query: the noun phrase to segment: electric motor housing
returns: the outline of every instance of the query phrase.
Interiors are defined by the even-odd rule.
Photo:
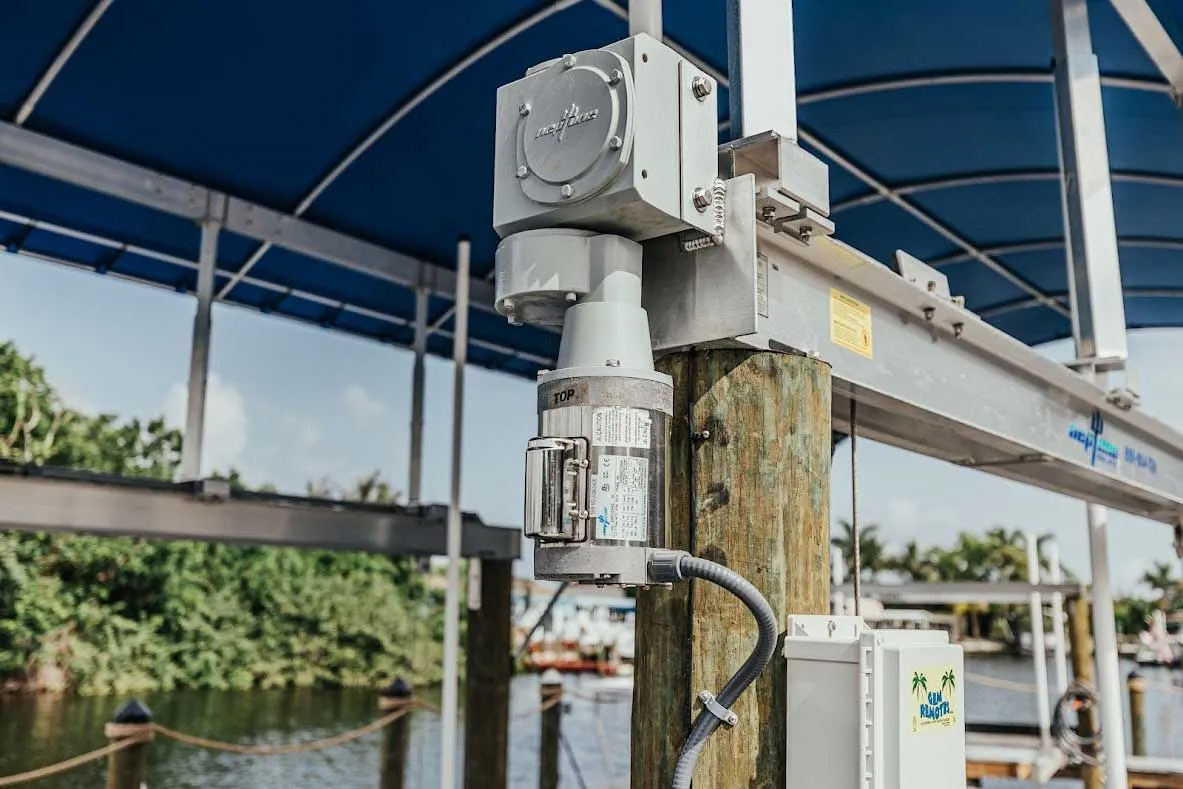
[[[566,369],[543,376],[538,388],[539,437],[531,441],[527,450],[527,470],[525,535],[535,540],[534,573],[540,579],[640,586],[651,582],[646,569],[650,551],[665,548],[666,472],[673,386],[670,377],[657,372],[604,366]]]
[[[619,235],[639,241],[689,229],[714,234],[716,219],[703,200],[718,176],[717,147],[717,99],[714,80],[664,44],[643,33],[600,49],[573,53],[533,68],[524,78],[499,88],[497,99],[493,228],[503,237],[530,229],[568,227]]]

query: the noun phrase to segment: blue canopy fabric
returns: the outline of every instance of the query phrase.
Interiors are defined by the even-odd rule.
[[[474,277],[490,276],[497,239],[491,228],[495,90],[532,65],[565,52],[599,47],[628,35],[622,7],[609,0],[454,0],[409,4],[378,0],[326,3],[284,0],[114,0],[36,104],[24,128],[290,213],[374,131],[389,126],[304,208],[305,220],[453,269],[456,237],[472,237]],[[878,181],[1048,296],[1064,300],[1067,294],[1050,60],[1052,53],[1050,11],[1043,0],[907,0],[796,0],[797,81],[801,135],[843,159],[829,161],[836,236],[884,262],[897,247],[942,267],[971,310],[1032,346],[1072,334],[1069,320],[987,267],[960,246],[879,194],[870,181]],[[1103,92],[1128,321],[1130,328],[1183,325],[1183,121],[1161,77],[1107,1],[1089,2],[1093,41],[1106,82]],[[192,222],[11,167],[0,167],[0,243],[15,251],[186,292],[195,289],[199,228]],[[273,247],[226,293],[224,301],[395,344],[410,345],[416,298],[410,289],[328,262]],[[10,122],[94,5],[94,0],[9,0],[0,15],[8,34],[0,59],[0,115]],[[557,353],[557,335],[473,310],[471,363],[529,377]],[[726,72],[726,32],[723,0],[666,2],[666,34],[707,66]],[[252,258],[260,243],[223,231],[218,248],[219,290]],[[430,353],[449,355],[450,301],[432,297]],[[1183,3],[1156,1],[1161,20],[1178,42]],[[719,91],[720,121],[726,121],[727,92]]]

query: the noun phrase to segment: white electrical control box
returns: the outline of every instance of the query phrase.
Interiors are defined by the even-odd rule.
[[[848,616],[790,616],[784,650],[787,661],[787,785],[816,789],[960,789],[965,786],[964,657],[960,646],[950,645],[943,631],[903,630],[873,630],[865,626],[861,618]]]

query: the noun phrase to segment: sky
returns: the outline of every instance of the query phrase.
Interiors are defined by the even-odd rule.
[[[248,484],[272,483],[284,492],[303,493],[306,481],[329,479],[342,486],[377,470],[399,490],[407,490],[412,357],[409,351],[229,306],[215,304],[203,472],[239,468]],[[149,418],[163,414],[176,427],[183,425],[189,346],[195,303],[191,297],[0,252],[0,340],[12,340],[23,353],[35,355],[67,403],[80,410]],[[913,538],[924,544],[950,544],[960,531],[982,532],[995,526],[1057,535],[1064,563],[1085,580],[1088,576],[1088,546],[1084,503],[864,440],[859,445],[859,520],[878,525],[886,542],[896,547]],[[535,430],[533,382],[469,367],[465,387],[462,505],[494,524],[520,525],[524,446]],[[1183,329],[1132,332],[1129,345],[1134,374],[1146,411],[1183,430],[1183,365],[1179,364]],[[447,502],[449,490],[453,369],[449,360],[427,358],[423,501]],[[1121,592],[1146,592],[1137,579],[1153,561],[1175,561],[1170,527],[1119,513],[1110,514],[1110,554],[1114,583]],[[848,441],[835,454],[832,481],[832,517],[850,519],[850,458]],[[1040,350],[1060,362],[1071,358],[1071,343],[1057,343]]]

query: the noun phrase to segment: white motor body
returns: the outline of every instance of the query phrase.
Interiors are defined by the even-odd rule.
[[[964,663],[961,646],[950,645],[944,631],[871,630],[857,616],[791,616],[783,649],[787,662],[787,786],[814,789],[958,789],[965,786]]]

